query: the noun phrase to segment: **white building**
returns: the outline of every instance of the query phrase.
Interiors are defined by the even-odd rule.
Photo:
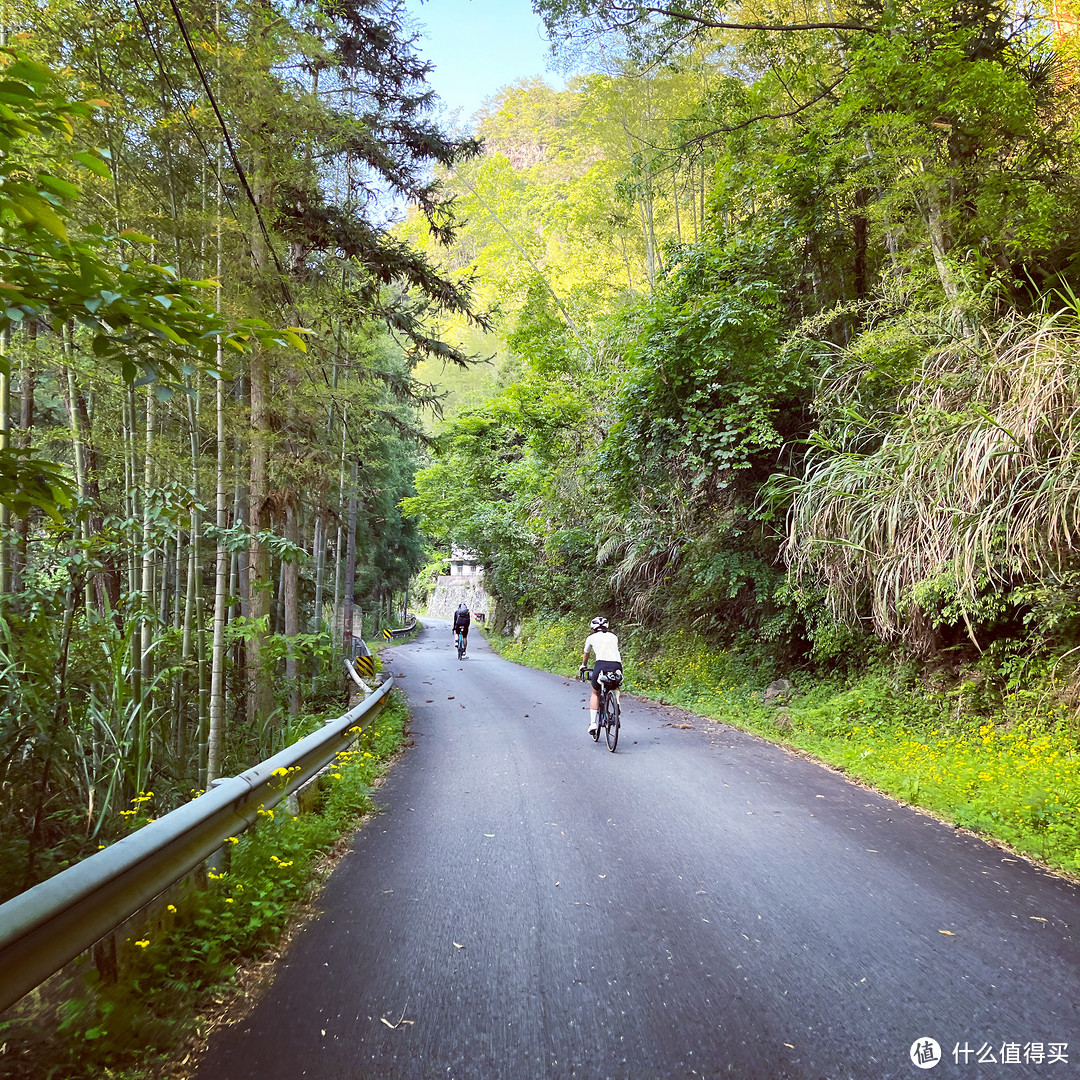
[[[453,548],[450,559],[450,578],[469,577],[474,577],[482,574],[482,569],[474,553],[457,548]]]

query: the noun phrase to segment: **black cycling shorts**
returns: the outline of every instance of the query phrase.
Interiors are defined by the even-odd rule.
[[[596,661],[593,666],[590,682],[593,688],[598,693],[602,690],[598,681],[598,677],[601,672],[613,672],[617,671],[621,673],[622,667],[621,662],[611,661]]]

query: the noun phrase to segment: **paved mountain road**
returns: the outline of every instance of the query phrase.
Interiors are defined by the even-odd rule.
[[[674,723],[671,712],[624,696],[624,725],[616,755],[588,737],[583,684],[507,663],[474,631],[467,660],[456,661],[448,623],[432,620],[418,639],[383,654],[411,699],[413,745],[394,766],[378,796],[384,812],[365,826],[324,890],[319,915],[298,934],[264,998],[242,1022],[216,1032],[198,1076],[218,1080],[530,1080],[534,1078],[637,1080],[701,1076],[755,1080],[914,1077],[1065,1077],[1080,1072],[1080,894],[1075,887],[772,745],[710,722]],[[942,1048],[942,1063],[924,1073],[908,1057],[914,1041],[935,1038]],[[1051,1044],[1066,1044],[1067,1061],[1050,1062]]]

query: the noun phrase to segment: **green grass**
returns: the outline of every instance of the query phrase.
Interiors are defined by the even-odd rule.
[[[297,817],[286,812],[284,803],[262,813],[260,825],[232,839],[228,869],[212,876],[206,891],[192,890],[121,945],[121,977],[115,984],[93,983],[84,988],[74,979],[44,999],[29,994],[0,1025],[0,1077],[24,1080],[80,1080],[146,1077],[197,1036],[202,1017],[219,1009],[234,991],[238,969],[271,954],[327,872],[327,856],[372,808],[372,785],[404,743],[407,711],[403,696],[394,692],[382,712],[321,781],[319,806]]]
[[[736,654],[710,648],[700,636],[683,632],[659,640],[629,637],[622,642],[627,691],[675,705],[806,752],[900,800],[920,806],[952,824],[979,832],[1072,876],[1080,873],[1080,779],[1076,713],[1056,698],[1052,684],[993,696],[969,684],[934,690],[920,685],[906,671],[878,671],[852,681],[797,681],[793,698],[781,706],[762,706],[760,693],[775,675]],[[517,642],[489,634],[490,642],[509,659],[566,675],[576,674],[586,631],[577,621],[529,621]]]

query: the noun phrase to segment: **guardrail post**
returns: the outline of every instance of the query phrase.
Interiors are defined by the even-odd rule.
[[[226,843],[214,851],[205,861],[206,872],[217,874],[225,873],[230,869],[232,844]],[[211,781],[209,790],[213,790],[232,778],[226,777],[219,777]]]
[[[115,931],[111,932],[92,946],[92,957],[94,965],[102,982],[114,985],[118,980],[119,974],[119,966]]]

